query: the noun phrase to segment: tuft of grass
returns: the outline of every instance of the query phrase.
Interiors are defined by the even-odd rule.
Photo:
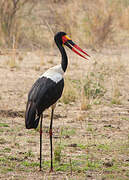
[[[6,144],[7,141],[3,138],[0,138],[0,144]]]
[[[56,162],[60,163],[61,161],[61,155],[62,149],[61,144],[57,144],[55,147],[54,152],[54,158],[55,162]]]
[[[77,144],[77,148],[78,147],[83,150],[84,149],[88,148],[87,147],[87,145],[83,144]]]
[[[120,99],[113,98],[111,101],[111,104],[121,105],[122,103]]]
[[[9,59],[6,63],[11,69],[13,68],[17,68],[18,66],[16,62],[15,58],[13,58]]]
[[[120,91],[118,87],[118,82],[115,82],[115,84],[112,91],[112,95],[111,104],[115,104],[120,105],[122,104],[120,97],[121,95]]]
[[[81,99],[81,110],[86,110],[91,109],[91,106],[89,98],[86,96],[85,97],[85,92],[84,88],[82,88]]]
[[[93,130],[93,128],[92,127],[88,125],[87,129],[85,130],[88,131],[92,132]]]
[[[38,65],[37,64],[34,68],[35,71],[40,71],[40,66]]]
[[[99,150],[108,151],[111,149],[110,145],[106,144],[100,144],[95,147]]]
[[[25,157],[34,157],[34,152],[33,154],[32,150],[27,150],[29,151],[24,153]]]

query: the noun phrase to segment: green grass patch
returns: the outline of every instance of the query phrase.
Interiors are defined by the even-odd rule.
[[[114,165],[110,167],[106,167],[105,170],[107,172],[119,172],[123,170],[117,165],[119,164],[114,164]]]
[[[70,168],[70,164],[66,163],[62,164],[61,164],[57,167],[55,167],[56,171],[63,171],[64,172],[69,170]]]
[[[26,167],[35,167],[39,166],[39,162],[33,162],[23,161],[21,164]]]
[[[61,171],[65,172],[69,171],[78,172],[83,172],[85,169],[85,161],[80,160],[82,161],[78,160],[72,160],[70,161],[65,163],[59,164],[55,164],[55,167],[56,171]]]
[[[2,133],[5,131],[2,127],[0,130],[1,134]]]
[[[11,153],[9,152],[11,152],[11,148],[7,148],[9,147],[5,148],[4,147],[3,152]]]
[[[0,162],[6,162],[8,160],[4,157],[0,157]]]
[[[87,145],[83,144],[77,144],[77,148],[78,147],[81,149],[86,149],[87,147]]]
[[[34,157],[34,152],[33,154],[32,150],[27,150],[29,151],[24,153],[25,157]]]
[[[122,117],[121,120],[124,120],[129,121],[129,117]]]
[[[14,171],[14,169],[10,168],[5,169],[9,172]]]
[[[61,130],[61,136],[71,136],[76,134],[76,130],[74,129],[70,129],[70,127],[65,127],[64,129],[64,126]]]
[[[111,150],[111,145],[105,144],[100,144],[95,147],[99,150],[107,151]]]
[[[2,167],[1,169],[1,173],[6,174],[9,172],[13,172],[14,170],[14,168],[6,167]]]
[[[99,168],[103,167],[102,166],[102,162],[100,161],[92,161],[88,159],[86,164],[86,168],[87,166],[90,170],[94,169],[92,170]]]
[[[9,127],[9,125],[5,123],[0,123],[0,127]]]
[[[94,132],[93,131],[95,130],[90,126],[88,124],[88,128],[87,126],[86,131]]]

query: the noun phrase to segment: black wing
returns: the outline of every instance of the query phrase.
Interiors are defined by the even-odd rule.
[[[26,108],[25,120],[26,128],[36,128],[38,125],[38,121],[39,123],[40,116],[43,111],[48,108],[58,100],[61,96],[63,91],[64,85],[64,81],[63,79],[61,80],[57,83],[48,78],[44,77],[42,77],[37,80],[32,87],[28,95],[28,100]],[[38,115],[37,120],[36,118],[36,114]]]

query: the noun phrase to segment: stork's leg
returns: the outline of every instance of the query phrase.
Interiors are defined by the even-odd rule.
[[[40,172],[42,168],[42,124],[43,114],[41,114],[40,128]]]
[[[52,142],[52,131],[53,117],[55,105],[52,106],[51,117],[50,128],[49,132],[50,136],[50,141],[51,155],[51,165],[50,172],[54,171],[53,170],[53,155]]]

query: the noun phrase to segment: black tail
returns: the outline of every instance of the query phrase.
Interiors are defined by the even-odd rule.
[[[25,118],[25,125],[27,129],[31,129],[32,128],[36,129],[39,123],[40,116],[39,115],[36,119],[36,106],[34,102],[28,102],[26,107]]]

